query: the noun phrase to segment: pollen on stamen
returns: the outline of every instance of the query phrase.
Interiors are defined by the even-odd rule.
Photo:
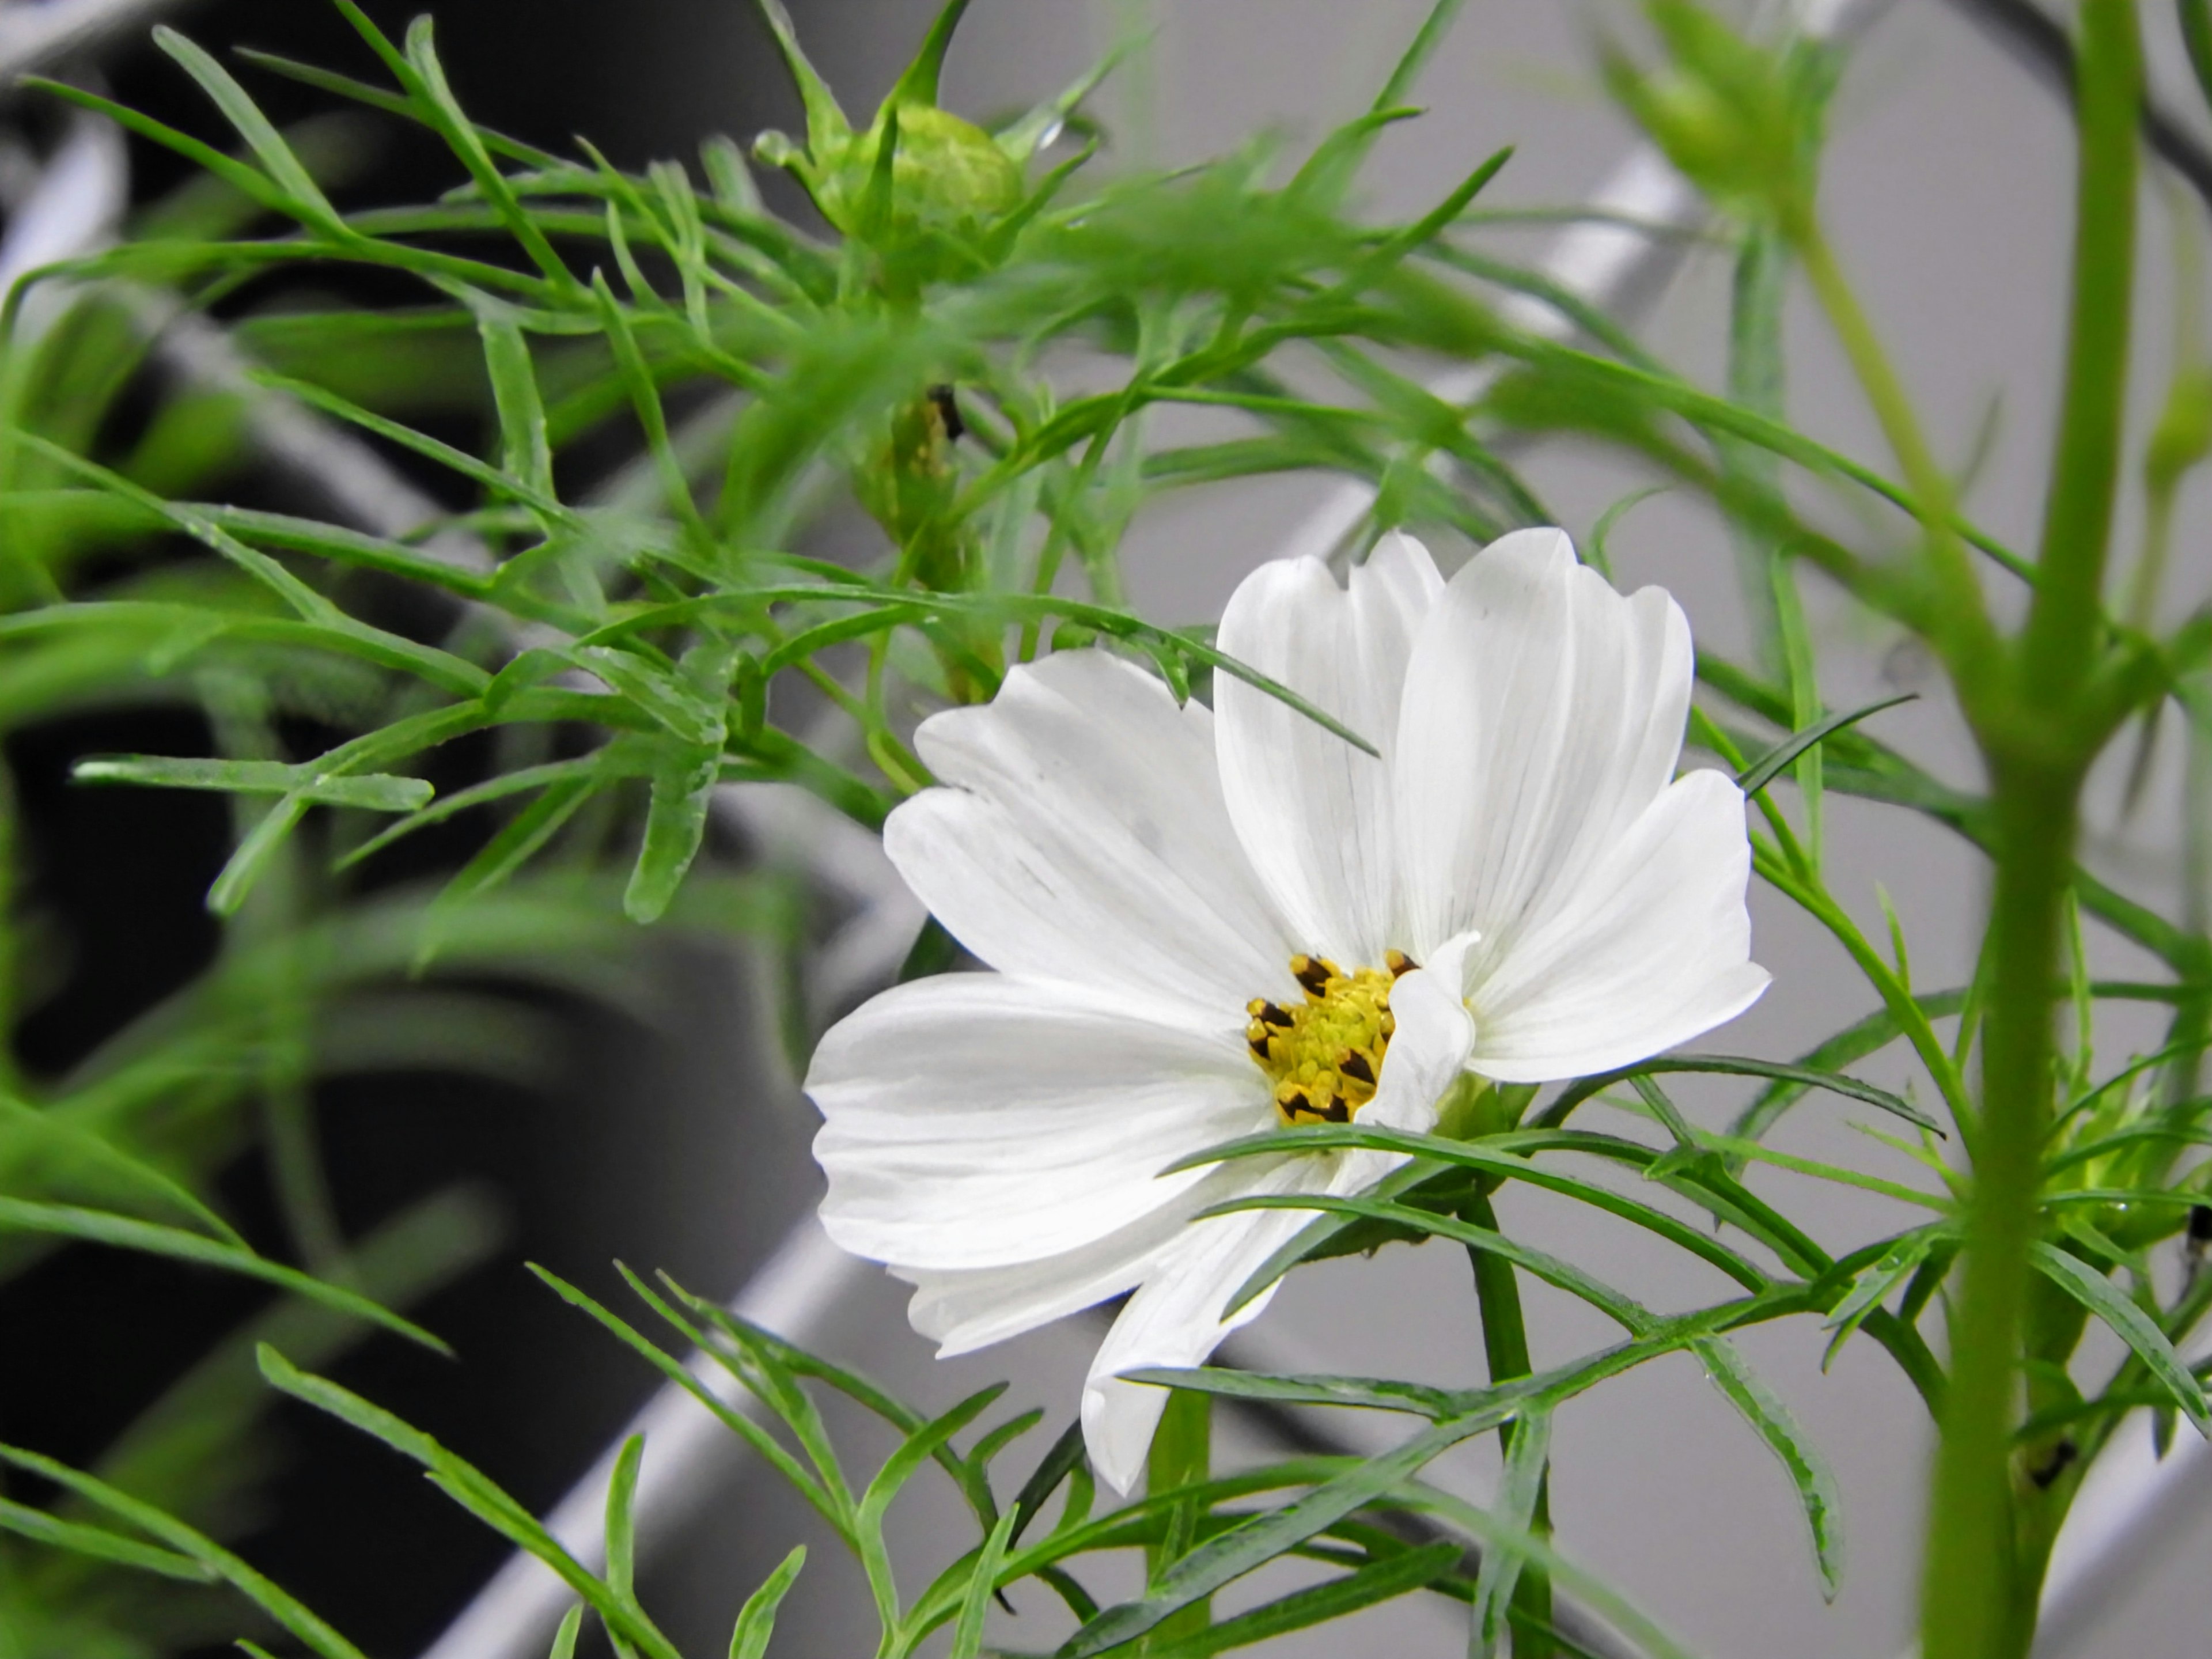
[[[1322,1123],[1349,1124],[1376,1093],[1388,1044],[1396,1025],[1389,1004],[1393,979],[1413,965],[1401,953],[1391,952],[1385,969],[1359,968],[1348,972],[1328,958],[1302,953],[1289,958],[1290,973],[1306,995],[1304,1003],[1288,1008],[1263,997],[1248,1002],[1245,1036],[1255,1062],[1269,1079],[1279,1118],[1287,1126]]]

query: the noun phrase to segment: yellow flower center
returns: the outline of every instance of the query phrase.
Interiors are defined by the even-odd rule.
[[[1256,1063],[1273,1083],[1277,1114],[1285,1124],[1347,1123],[1374,1097],[1395,1021],[1389,1006],[1392,982],[1417,964],[1395,949],[1386,954],[1387,971],[1360,968],[1349,975],[1328,959],[1301,954],[1290,958],[1291,971],[1304,992],[1304,1001],[1288,1009],[1263,998],[1249,1002],[1247,1038]]]

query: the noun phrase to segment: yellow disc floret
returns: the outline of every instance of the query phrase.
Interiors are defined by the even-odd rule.
[[[1290,969],[1305,994],[1303,1003],[1286,1008],[1263,998],[1248,1003],[1247,1039],[1257,1063],[1273,1083],[1277,1114],[1286,1125],[1349,1122],[1375,1096],[1386,1051],[1396,1024],[1389,1005],[1393,981],[1415,965],[1401,953],[1392,950],[1386,957],[1387,970],[1360,969],[1348,974],[1327,958],[1300,954],[1291,958]]]

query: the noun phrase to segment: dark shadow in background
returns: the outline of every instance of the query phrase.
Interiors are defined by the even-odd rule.
[[[319,1118],[343,1221],[355,1237],[416,1199],[459,1181],[489,1187],[509,1214],[512,1242],[493,1262],[417,1310],[461,1350],[458,1365],[379,1340],[336,1373],[463,1451],[535,1509],[552,1502],[651,1389],[645,1369],[525,1274],[521,1262],[538,1260],[612,1301],[623,1296],[611,1259],[670,1270],[702,1291],[727,1294],[811,1199],[803,1114],[780,1103],[739,975],[727,958],[667,949],[658,960],[663,993],[650,1029],[601,1009],[532,995],[557,1035],[550,1092],[434,1074],[346,1079],[320,1091]],[[97,752],[207,753],[204,726],[172,707],[73,719],[17,733],[10,741],[41,960],[52,992],[21,1027],[18,1051],[33,1074],[51,1078],[200,971],[217,941],[200,900],[228,850],[227,806],[213,796],[71,786],[72,762]],[[621,164],[693,155],[702,135],[798,123],[798,106],[751,8],[738,0],[457,0],[437,13],[440,49],[463,104],[483,122],[563,152],[580,131]],[[283,1472],[244,1547],[255,1561],[374,1654],[404,1656],[431,1638],[504,1555],[500,1543],[379,1447],[307,1413],[278,1415]],[[64,1251],[0,1293],[9,1349],[47,1358],[0,1367],[0,1436],[84,1463],[219,1334],[263,1304],[250,1287],[117,1251]],[[377,81],[382,73],[335,9],[317,0],[230,0],[199,6],[179,21],[212,51],[249,44]],[[110,52],[98,72],[121,100],[220,143],[228,137],[185,74],[149,45]],[[371,117],[383,143],[349,200],[426,200],[461,177],[449,154],[426,137]],[[239,1224],[258,1245],[282,1248],[257,1157],[246,1154],[225,1183]],[[280,124],[330,110],[331,100],[239,66],[241,76]],[[181,182],[188,169],[167,153],[133,142],[134,182],[142,200]],[[417,6],[368,1],[368,10],[396,34]],[[467,832],[436,848],[448,866],[473,850]],[[246,478],[232,495],[246,501],[267,482]],[[832,28],[860,12],[831,6]]]

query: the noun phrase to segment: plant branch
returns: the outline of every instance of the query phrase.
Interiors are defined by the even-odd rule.
[[[2014,1478],[2013,1450],[2043,1151],[2051,1115],[2054,1050],[2048,989],[2057,972],[2064,901],[2072,867],[2082,779],[2092,755],[2077,717],[2100,650],[2099,609],[2118,457],[2134,255],[2136,122],[2142,76],[2133,0],[2083,0],[2077,93],[2080,133],[2073,290],[2064,398],[2036,588],[2013,669],[1998,686],[1960,687],[1991,769],[1996,871],[1988,952],[1992,970],[1983,1060],[1984,1098],[1967,1219],[1963,1285],[1951,1328],[1954,1365],[1936,1465],[1923,1578],[1922,1645],[1926,1659],[2024,1659],[2033,1644],[2045,1555],[2033,1544],[2050,1522],[2035,1494]]]

